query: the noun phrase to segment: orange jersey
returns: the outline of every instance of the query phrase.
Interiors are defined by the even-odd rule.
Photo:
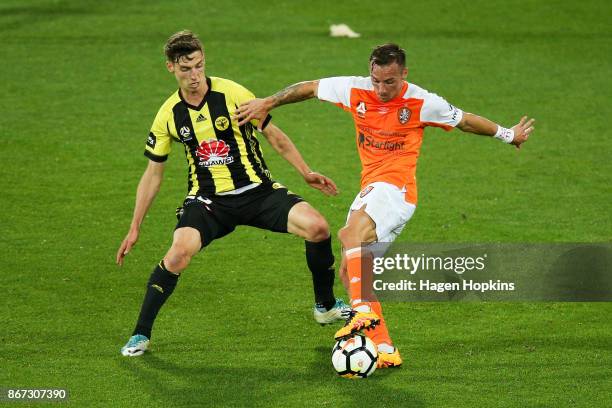
[[[417,193],[415,172],[425,126],[437,126],[449,131],[461,121],[463,112],[437,95],[406,81],[397,98],[384,103],[376,96],[370,77],[335,77],[321,79],[319,82],[318,99],[331,102],[352,114],[356,129],[356,140],[362,166],[361,181],[361,188],[378,181],[390,183],[406,191],[405,197],[408,202],[417,204]]]

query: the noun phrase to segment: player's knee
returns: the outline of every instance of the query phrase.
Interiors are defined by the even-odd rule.
[[[329,226],[325,218],[319,215],[319,216],[313,218],[309,224],[306,229],[306,240],[313,242],[318,242],[322,241],[326,239],[330,236]]]
[[[189,264],[191,260],[192,255],[188,249],[179,245],[173,245],[172,247],[164,259],[164,262],[167,269],[173,273],[178,274],[184,270]]]

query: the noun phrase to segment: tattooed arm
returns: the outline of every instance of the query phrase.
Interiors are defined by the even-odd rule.
[[[239,127],[252,120],[259,120],[260,125],[271,110],[281,105],[303,101],[317,96],[319,80],[314,81],[307,81],[294,84],[287,87],[273,95],[262,99],[257,98],[242,104],[234,113],[233,118],[239,120]]]
[[[267,103],[270,109],[270,110],[281,105],[297,102],[316,97],[318,88],[319,80],[313,81],[306,81],[294,84],[289,86],[269,97],[264,99]]]

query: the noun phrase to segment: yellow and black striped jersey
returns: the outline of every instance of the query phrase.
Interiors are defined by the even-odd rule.
[[[214,77],[207,78],[208,90],[199,106],[192,106],[183,99],[180,90],[172,94],[160,108],[152,125],[145,147],[145,154],[151,161],[162,162],[166,160],[171,150],[172,141],[182,143],[188,163],[188,195],[208,195],[226,192],[246,186],[253,183],[271,183],[271,175],[264,161],[260,144],[253,132],[258,123],[255,121],[239,127],[236,121],[232,121],[231,114],[240,104],[255,97],[248,89],[230,80]],[[267,116],[266,123],[271,118]]]

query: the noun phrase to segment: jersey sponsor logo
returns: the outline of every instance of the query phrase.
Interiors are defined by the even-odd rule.
[[[365,197],[368,193],[372,191],[374,187],[372,186],[368,186],[360,192],[359,197],[361,198]]]
[[[411,116],[411,112],[407,107],[403,107],[398,110],[398,119],[401,124],[406,124],[409,120]]]
[[[207,119],[204,115],[200,113],[197,118],[196,121],[197,122],[201,122],[207,120]]]
[[[222,140],[209,139],[209,140],[201,142],[196,151],[196,155],[200,158],[199,166],[208,167],[216,165],[224,165],[232,163],[235,159],[229,155],[229,146]]]
[[[152,148],[155,148],[156,142],[156,137],[154,134],[150,133],[147,139],[147,145]]]
[[[179,131],[181,138],[183,141],[187,141],[191,140],[192,137],[190,128],[187,126],[182,126]]]
[[[404,149],[405,142],[401,142],[379,141],[375,140],[372,136],[366,136],[362,133],[359,133],[358,140],[358,148],[371,148],[375,149],[392,151]]]
[[[228,118],[224,116],[221,116],[216,119],[214,124],[216,128],[220,131],[222,131],[226,130],[229,126],[230,121],[229,120]]]
[[[356,109],[356,111],[357,115],[361,118],[365,118],[365,115],[367,111],[367,108],[365,102],[361,101],[357,104]]]

